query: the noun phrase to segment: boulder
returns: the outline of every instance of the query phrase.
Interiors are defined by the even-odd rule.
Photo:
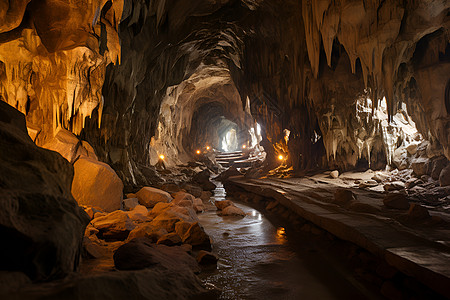
[[[193,201],[193,207],[196,212],[201,212],[205,210],[205,207],[203,203],[202,199],[198,198],[195,198]]]
[[[199,197],[201,200],[207,202],[205,201],[209,201],[209,200],[213,195],[214,194],[210,191],[203,191],[200,197]]]
[[[377,186],[379,184],[374,180],[366,180],[364,181],[359,183],[359,188],[368,188]]]
[[[411,167],[416,175],[418,176],[422,176],[423,175],[428,174],[428,162],[429,162],[428,158],[420,157],[412,160],[411,165]]]
[[[450,186],[450,164],[443,168],[442,170],[439,177],[440,186],[442,187],[446,186]]]
[[[394,182],[389,182],[385,184],[383,188],[384,188],[385,191],[389,191],[402,190],[405,188],[405,183],[404,183],[400,181],[392,181]]]
[[[390,194],[386,194],[383,200],[383,203],[386,207],[391,208],[402,210],[408,210],[409,208],[409,202],[408,202],[405,194],[401,193],[388,193]]]
[[[134,209],[135,207],[139,205],[139,203],[138,198],[128,198],[123,200],[123,207],[124,209],[129,211]]]
[[[410,144],[406,147],[406,149],[409,155],[413,155],[417,153],[418,147],[418,145],[421,143],[415,142],[414,142]]]
[[[136,238],[118,248],[115,252],[113,256],[115,267],[119,270],[139,270],[158,265],[162,266],[170,270],[175,274],[177,274],[177,269],[182,268],[188,268],[194,272],[198,272],[200,270],[196,261],[193,257],[188,254],[185,250],[180,247],[169,247],[165,245],[159,245],[153,244],[148,238]]]
[[[234,205],[232,201],[228,200],[224,200],[222,201],[215,201],[215,203],[214,203],[218,210],[222,210],[227,207],[233,205]]]
[[[407,155],[407,151],[405,147],[398,147],[394,152],[393,158],[393,162],[398,169],[401,170],[408,168],[409,164]]]
[[[194,223],[184,221],[180,221],[175,224],[175,231],[180,237],[184,237],[186,233],[192,225]]]
[[[204,190],[200,187],[196,185],[192,184],[185,184],[181,187],[189,193],[193,195],[195,197],[200,197],[203,191]]]
[[[15,272],[22,272],[32,280],[40,281],[63,277],[77,269],[82,248],[82,240],[85,230],[90,218],[83,209],[78,206],[70,191],[73,175],[73,168],[67,160],[57,153],[36,146],[28,135],[24,115],[19,112],[4,102],[0,100],[0,192],[1,196],[0,207],[0,226],[2,234],[0,236],[0,269]]]
[[[410,189],[414,187],[419,184],[423,183],[424,182],[420,179],[416,178],[412,178],[408,179],[405,183],[405,187],[408,189]]]
[[[222,181],[224,181],[228,179],[229,177],[238,176],[242,175],[243,174],[239,172],[236,167],[232,166],[230,167],[219,175],[216,179]]]
[[[97,160],[94,150],[91,145],[85,141],[81,141],[71,132],[63,128],[59,128],[54,137],[47,143],[42,146],[43,148],[58,152],[67,160],[72,163],[80,157],[85,157]]]
[[[128,236],[128,240],[133,240],[131,239],[143,237],[148,238],[154,242],[155,242],[160,238],[165,235],[169,233],[167,230],[163,228],[159,228],[149,223],[143,223],[131,231]]]
[[[335,179],[339,177],[339,171],[335,170],[330,172],[330,176]]]
[[[226,207],[221,211],[220,215],[223,216],[236,216],[245,217],[246,215],[244,211],[237,207],[233,205],[231,205]]]
[[[371,179],[376,181],[379,182],[379,183],[384,181],[388,179],[389,177],[389,176],[381,172],[377,172]]]
[[[173,232],[175,229],[175,224],[180,221],[193,222],[197,221],[198,219],[194,210],[191,208],[175,206],[171,206],[159,214],[154,218],[151,224],[157,227],[166,229],[169,232]]]
[[[84,205],[97,206],[108,213],[121,208],[122,200],[123,184],[121,180],[110,166],[104,163],[88,158],[82,157],[77,160],[74,165],[74,178],[72,184],[72,194],[78,203]]]
[[[343,205],[345,205],[351,202],[352,201],[356,200],[356,196],[351,190],[347,189],[340,188],[336,190],[334,194],[334,199],[333,203],[335,203],[342,206]]]
[[[90,222],[94,227],[100,231],[100,236],[105,239],[118,240],[125,240],[130,232],[136,227],[131,220],[126,212],[118,210],[101,217],[95,219]]]
[[[182,241],[178,234],[174,232],[173,233],[169,233],[163,236],[158,239],[157,244],[161,244],[169,246],[181,245]]]
[[[145,206],[141,205],[137,205],[133,210],[126,212],[129,217],[132,221],[139,222],[143,222],[150,221],[153,219],[152,218],[148,216],[148,210]]]
[[[181,238],[182,238],[182,242],[186,244],[189,244],[195,247],[207,250],[211,250],[211,246],[209,237],[205,232],[202,226],[197,222],[196,222],[192,224],[191,225]]]
[[[432,160],[432,166],[431,177],[435,180],[439,180],[440,174],[445,167],[447,166],[448,162],[447,158],[443,156],[442,157]]]
[[[149,208],[153,208],[157,203],[162,202],[166,203],[171,202],[172,198],[169,193],[159,189],[151,187],[144,187],[136,193],[137,198],[138,198],[140,203],[145,206]]]
[[[207,265],[216,264],[218,260],[218,257],[214,254],[210,252],[204,250],[200,250],[197,256],[197,262],[201,265]]]
[[[419,204],[414,203],[412,204],[411,204],[409,209],[408,211],[408,215],[411,219],[416,220],[421,220],[425,219],[430,218],[430,215],[427,209]]]
[[[181,201],[183,200],[187,200],[192,202],[195,198],[194,196],[186,192],[180,191],[173,195],[174,197],[175,198],[171,201],[176,204]]]

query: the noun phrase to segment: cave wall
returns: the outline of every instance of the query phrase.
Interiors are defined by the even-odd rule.
[[[0,3],[0,97],[26,114],[29,130],[37,133],[37,144],[43,143],[59,126],[68,129],[93,145],[100,159],[110,164],[128,184],[146,183],[139,169],[153,162],[160,150],[184,161],[189,144],[182,140],[189,137],[194,104],[185,116],[178,101],[196,94],[195,87],[200,75],[213,78],[220,71],[224,84],[210,85],[212,93],[227,94],[219,100],[229,110],[230,120],[239,120],[245,127],[254,122],[244,110],[246,98],[250,100],[251,114],[261,126],[268,146],[282,141],[284,128],[291,130],[291,138],[287,145],[291,162],[296,170],[326,167],[351,169],[364,160],[372,166],[389,163],[390,146],[379,139],[383,134],[382,121],[371,116],[377,111],[378,99],[386,98],[389,123],[403,102],[422,135],[431,141],[433,155],[445,154],[449,159],[449,101],[445,91],[449,89],[449,2],[444,0],[409,1],[345,0],[278,1],[274,0],[173,1],[153,0],[63,2],[29,0]],[[358,116],[358,105],[368,99],[372,99],[372,114],[364,110],[365,118]],[[192,103],[213,100],[199,93]],[[180,122],[175,127],[167,122]]]

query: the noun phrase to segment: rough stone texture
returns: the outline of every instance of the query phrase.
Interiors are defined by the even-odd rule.
[[[108,213],[121,208],[123,196],[123,183],[116,173],[109,165],[89,158],[80,158],[75,162],[74,167],[75,173],[72,185],[72,194],[79,204],[95,206],[99,207]]]
[[[143,237],[148,238],[155,242],[160,238],[168,233],[167,229],[157,227],[152,224],[146,223],[141,224],[143,225],[138,226],[130,232],[128,236],[128,240],[133,240],[131,239]]]
[[[138,198],[128,198],[123,200],[123,205],[124,209],[129,211],[134,209],[135,207],[139,205],[139,201]]]
[[[449,186],[450,186],[450,165],[449,165],[443,169],[440,174],[439,179],[440,184],[442,187]]]
[[[111,213],[105,216],[100,217],[95,219],[90,222],[94,227],[100,231],[102,238],[106,239],[121,240],[125,240],[130,232],[136,227],[126,212],[118,210]]]
[[[216,264],[218,260],[218,257],[214,254],[210,252],[202,250],[200,250],[197,256],[197,262],[201,265],[205,265]]]
[[[205,232],[204,230],[198,222],[196,222],[192,224],[191,225],[187,231],[181,236],[183,244],[184,243],[189,244],[195,247],[201,248],[206,250],[210,250],[211,246],[209,237],[208,236]]]
[[[244,211],[237,207],[233,205],[232,205],[225,207],[220,213],[221,216],[236,216],[245,217],[246,215]]]
[[[77,204],[70,193],[70,189],[73,173],[73,167],[61,156],[51,151],[37,147],[30,138],[27,133],[24,116],[4,102],[0,102],[0,192],[2,196],[0,203],[0,238],[1,242],[0,253],[1,258],[0,266],[1,270],[23,272],[32,280],[46,280],[62,277],[71,272],[77,270],[81,249],[82,238],[85,228],[89,221],[88,215]]]
[[[234,205],[232,201],[230,200],[225,200],[221,201],[215,201],[214,203],[218,210],[222,210],[227,207],[230,206]]]
[[[149,208],[153,208],[157,203],[162,202],[166,203],[172,201],[172,198],[169,193],[159,189],[151,187],[144,187],[136,193],[137,198],[138,198],[140,203],[145,206]]]
[[[406,198],[406,195],[401,193],[389,193],[384,197],[383,202],[383,203],[386,207],[391,208],[402,210],[408,210],[410,206],[409,203]]]

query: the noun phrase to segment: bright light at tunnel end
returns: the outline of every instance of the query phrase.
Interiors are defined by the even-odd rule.
[[[162,160],[166,159],[165,158],[165,157],[162,153],[160,156],[159,154],[159,159]]]
[[[280,161],[284,160],[284,156],[280,154],[278,157],[278,158]]]
[[[200,150],[196,150],[196,154],[201,154],[201,151]]]

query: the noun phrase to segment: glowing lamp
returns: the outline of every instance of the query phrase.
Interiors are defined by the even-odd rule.
[[[210,146],[207,146],[206,149],[209,150],[210,150]]]
[[[197,150],[196,153],[199,154],[202,152],[199,150]]]
[[[243,145],[242,148],[245,149],[246,147],[246,145]]]
[[[284,159],[284,156],[280,154],[278,157],[278,158],[280,161]]]
[[[166,159],[165,158],[165,157],[162,153],[160,156],[159,154],[159,159],[162,160]]]

